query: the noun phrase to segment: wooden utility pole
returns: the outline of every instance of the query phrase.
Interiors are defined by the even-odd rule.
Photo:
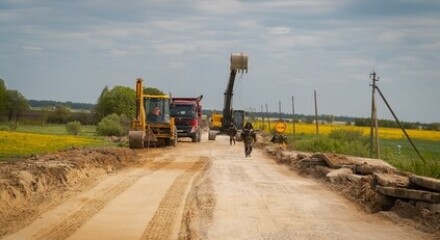
[[[279,120],[283,119],[282,118],[281,109],[281,101],[279,101]]]
[[[265,129],[265,125],[264,114],[263,105],[261,105],[261,114],[263,126],[263,131]]]
[[[399,126],[405,135],[407,139],[410,143],[415,151],[424,163],[426,163],[425,159],[422,156],[420,152],[417,148],[413,141],[412,141],[410,137],[406,131],[403,127],[393,110],[378,86],[376,86],[378,92],[381,97],[390,111],[394,118],[396,122]]]
[[[316,90],[314,90],[314,95],[315,111],[315,116],[316,130],[316,134],[319,135],[319,130],[318,115],[317,101],[317,97]]]
[[[378,127],[377,111],[375,97],[375,92],[377,88],[376,82],[380,79],[376,77],[376,73],[374,72],[370,74],[370,78],[372,79],[372,97],[371,112],[371,116],[370,137],[370,157],[372,158],[376,157],[376,158],[380,159],[380,148],[378,132]]]
[[[268,104],[267,103],[265,104],[266,110],[266,116],[268,128],[268,131],[270,131],[270,123],[268,111]]]
[[[294,96],[292,96],[292,134],[294,135],[296,134],[295,123],[295,118],[294,114],[295,116],[294,103]]]

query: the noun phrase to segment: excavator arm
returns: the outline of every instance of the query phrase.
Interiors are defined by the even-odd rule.
[[[232,104],[233,91],[235,79],[237,73],[247,73],[248,69],[248,55],[243,53],[232,53],[230,60],[231,64],[230,67],[230,74],[228,83],[226,89],[224,93],[224,104],[222,124],[222,132],[228,129],[230,123],[233,119]]]

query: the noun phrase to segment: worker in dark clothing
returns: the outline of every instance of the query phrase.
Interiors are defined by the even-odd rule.
[[[230,122],[228,130],[228,133],[230,137],[230,144],[231,146],[233,142],[235,146],[236,140],[237,129],[236,126],[232,123],[234,122]]]
[[[244,129],[243,127],[243,131],[241,134],[242,138],[244,142],[245,150],[245,155],[246,157],[250,157],[251,156],[252,148],[253,143],[256,142],[256,134],[251,123],[249,122],[248,121],[245,125]]]

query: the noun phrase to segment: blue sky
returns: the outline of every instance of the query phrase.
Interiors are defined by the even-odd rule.
[[[389,0],[385,1],[373,0],[224,0],[220,1],[208,0],[82,0],[68,1],[46,0],[1,0],[0,5],[0,77],[10,89],[17,89],[29,99],[95,103],[102,89],[119,85],[134,87],[136,77],[143,77],[147,86],[156,87],[175,96],[197,96],[204,93],[204,108],[222,109],[224,92],[229,75],[229,57],[232,52],[243,52],[249,54],[249,72],[236,79],[233,104],[236,109],[259,109],[267,103],[270,111],[278,111],[278,102],[282,101],[283,112],[291,112],[291,97],[295,96],[295,113],[314,114],[313,90],[318,92],[318,113],[369,118],[371,101],[370,73],[375,70],[380,78],[379,86],[400,119],[404,121],[440,122],[440,0]],[[378,105],[380,118],[393,119],[381,100]]]

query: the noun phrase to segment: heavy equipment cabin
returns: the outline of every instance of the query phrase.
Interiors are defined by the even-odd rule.
[[[143,148],[147,146],[175,146],[177,142],[177,132],[173,117],[170,117],[170,104],[171,98],[167,95],[152,95],[144,94],[143,84],[143,80],[139,77],[136,82],[136,116],[132,123],[131,131],[129,133],[129,148]]]

